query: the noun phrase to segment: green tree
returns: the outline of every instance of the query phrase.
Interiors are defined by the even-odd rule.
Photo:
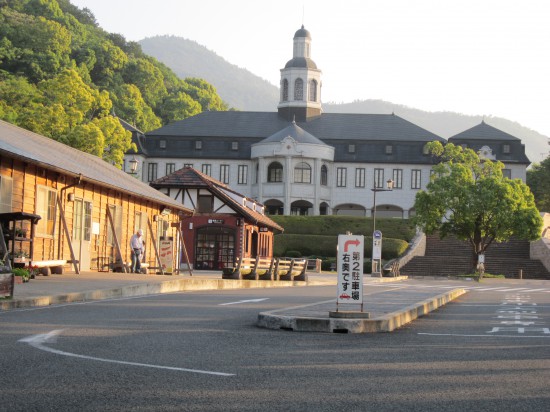
[[[417,193],[415,203],[416,216],[412,219],[424,232],[430,234],[438,231],[441,237],[453,235],[459,239],[468,241],[472,248],[472,269],[474,269],[479,255],[484,253],[492,243],[506,241],[513,237],[530,240],[537,240],[540,236],[542,225],[542,219],[535,205],[534,198],[527,185],[519,179],[513,180],[503,177],[502,170],[504,166],[501,162],[493,162],[489,160],[481,160],[473,150],[450,144],[444,146],[439,142],[430,142],[428,148],[441,161],[434,167],[430,182],[425,190]]]
[[[550,157],[547,157],[545,160],[538,164],[534,164],[531,169],[527,171],[527,184],[534,195],[536,204],[539,210],[546,212],[550,212]]]

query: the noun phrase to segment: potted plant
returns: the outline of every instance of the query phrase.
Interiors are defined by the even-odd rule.
[[[22,250],[20,250],[14,253],[14,262],[21,263],[27,262],[26,261],[29,256],[28,253]]]
[[[26,233],[27,233],[25,229],[21,228],[16,228],[15,231],[15,236],[19,238],[26,238]]]
[[[13,267],[12,272],[15,277],[15,283],[25,283],[29,281],[29,276],[30,278],[29,272],[27,269],[23,268],[14,268]]]

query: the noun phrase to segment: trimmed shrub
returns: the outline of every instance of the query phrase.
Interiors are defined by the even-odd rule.
[[[303,255],[300,251],[294,250],[290,250],[285,253],[286,258],[287,257],[292,258],[298,258],[303,256]]]

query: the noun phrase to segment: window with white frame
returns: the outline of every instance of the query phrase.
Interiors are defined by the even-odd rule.
[[[393,146],[391,145],[386,145],[385,148],[385,152],[388,156],[389,155],[393,154]]]
[[[379,168],[375,168],[374,171],[374,188],[383,188],[384,186],[384,169]]]
[[[420,189],[421,187],[421,170],[417,169],[413,169],[411,172],[411,189]]]
[[[309,100],[315,102],[317,101],[317,81],[314,79],[312,79],[309,83]]]
[[[323,186],[327,186],[328,184],[328,169],[326,165],[322,165],[321,167],[320,178],[320,184]]]
[[[202,150],[202,141],[198,140],[196,141],[195,142],[195,149],[198,150]]]
[[[284,102],[288,101],[289,91],[289,84],[287,79],[283,79],[282,84],[282,101]]]
[[[223,164],[221,165],[220,166],[220,178],[219,180],[223,183],[228,184],[229,182],[229,165]]]
[[[304,162],[299,162],[296,166],[294,170],[294,182],[297,183],[311,183],[311,168],[308,164]]]
[[[365,188],[365,168],[356,168],[355,171],[355,187]]]
[[[270,182],[282,182],[283,178],[283,166],[278,162],[272,162],[268,167],[268,177],[267,181]]]
[[[36,227],[36,235],[44,237],[50,237],[54,235],[56,216],[56,200],[57,194],[55,190],[45,186],[37,186],[36,214],[42,217],[40,218]]]
[[[202,164],[201,169],[202,173],[207,174],[205,175],[211,176],[211,164]]]
[[[349,144],[348,147],[348,153],[354,153],[356,152],[356,148],[355,144]]]
[[[147,176],[148,182],[151,182],[157,179],[158,169],[158,164],[156,163],[148,163],[148,172]]]
[[[173,173],[175,170],[175,163],[167,163],[166,166],[166,171],[165,175],[169,175]]]
[[[13,178],[5,176],[0,176],[0,213],[7,213],[12,212],[12,208]]]
[[[299,78],[295,80],[294,99],[294,100],[299,101],[303,100],[304,96],[303,91],[304,87],[304,83],[302,79],[300,78]]]
[[[338,169],[337,167],[336,186],[339,187],[346,187],[347,185],[347,168],[343,168],[339,167]]]
[[[504,154],[510,154],[510,145],[508,144],[503,144],[503,150],[502,150]]]
[[[248,165],[238,165],[238,179],[237,183],[240,184],[247,184],[248,176]]]
[[[166,149],[166,140],[160,140],[159,143],[159,148],[162,149]]]
[[[395,189],[402,189],[403,170],[401,169],[393,169],[393,174],[392,178],[394,182],[393,187]]]
[[[234,140],[231,144],[231,149],[234,151],[238,151],[239,149],[239,142],[235,141]]]

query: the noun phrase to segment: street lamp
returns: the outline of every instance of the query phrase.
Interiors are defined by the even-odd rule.
[[[138,164],[138,160],[137,160],[134,155],[133,158],[129,161],[130,167],[130,174],[135,175],[137,171]]]
[[[377,188],[375,187],[370,190],[374,192],[373,205],[373,235],[372,262],[372,266],[371,270],[372,274],[377,274],[381,277],[381,272],[380,268],[381,264],[381,251],[382,233],[376,230],[376,193],[379,192],[393,191],[394,180],[390,179],[386,182],[387,186],[387,189],[381,188]]]

